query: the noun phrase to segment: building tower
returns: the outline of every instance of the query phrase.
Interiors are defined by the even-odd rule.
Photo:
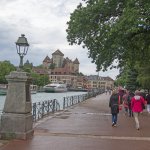
[[[52,55],[53,63],[54,63],[56,68],[61,68],[63,63],[64,57],[64,55],[59,49],[55,51]]]
[[[74,65],[74,71],[75,73],[79,73],[79,64],[80,64],[77,58],[73,61]]]

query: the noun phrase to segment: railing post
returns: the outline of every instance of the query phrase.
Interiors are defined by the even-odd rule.
[[[78,104],[80,102],[79,95],[78,96]]]
[[[63,109],[65,109],[65,96],[63,99]]]
[[[42,103],[42,119],[44,115],[44,100]]]
[[[36,103],[33,103],[32,109],[33,119],[34,123],[35,122],[37,117],[36,114],[37,114],[36,111]]]
[[[71,100],[70,103],[71,101],[70,106],[74,105],[74,96],[71,96]]]
[[[48,101],[48,114],[50,111],[50,101],[48,99],[47,103]]]
[[[53,104],[52,107],[52,111],[54,114],[55,110],[55,103],[56,99],[54,99],[52,103]]]

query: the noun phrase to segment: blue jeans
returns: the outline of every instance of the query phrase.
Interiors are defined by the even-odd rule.
[[[116,124],[117,122],[117,114],[112,114],[112,123]]]

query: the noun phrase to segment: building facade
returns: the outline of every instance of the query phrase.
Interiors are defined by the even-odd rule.
[[[56,50],[53,54],[52,52],[52,57],[46,56],[44,60],[43,59],[42,67],[43,65],[42,69],[35,69],[33,70],[39,74],[48,74],[50,83],[51,82],[61,82],[66,83],[69,87],[76,88],[86,88],[93,89],[97,88],[106,89],[113,89],[114,85],[114,80],[109,77],[101,77],[96,75],[84,76],[80,74],[79,73],[79,64],[80,64],[77,58],[76,57],[73,61],[67,57],[65,58],[64,59],[64,55],[60,50]]]
[[[87,76],[85,77],[87,82],[86,83],[87,88],[91,89],[89,88],[93,89],[97,88],[104,89],[106,90],[107,88],[107,90],[115,88],[114,87],[114,80],[112,78],[108,77],[103,77],[96,75],[89,75],[91,76]]]

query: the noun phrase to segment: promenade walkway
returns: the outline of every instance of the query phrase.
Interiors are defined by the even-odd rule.
[[[109,95],[102,94],[88,100],[70,108],[69,108],[63,112],[56,113],[53,117],[49,117],[35,124],[35,130],[34,137],[31,139],[26,141],[24,140],[13,140],[1,146],[0,150],[133,150],[131,149],[138,150],[150,150],[150,116],[145,112],[141,115],[140,120],[141,124],[141,128],[139,131],[135,129],[134,121],[133,118],[126,116],[121,111],[118,117],[118,123],[117,127],[111,127],[111,116],[109,106],[108,108]]]

